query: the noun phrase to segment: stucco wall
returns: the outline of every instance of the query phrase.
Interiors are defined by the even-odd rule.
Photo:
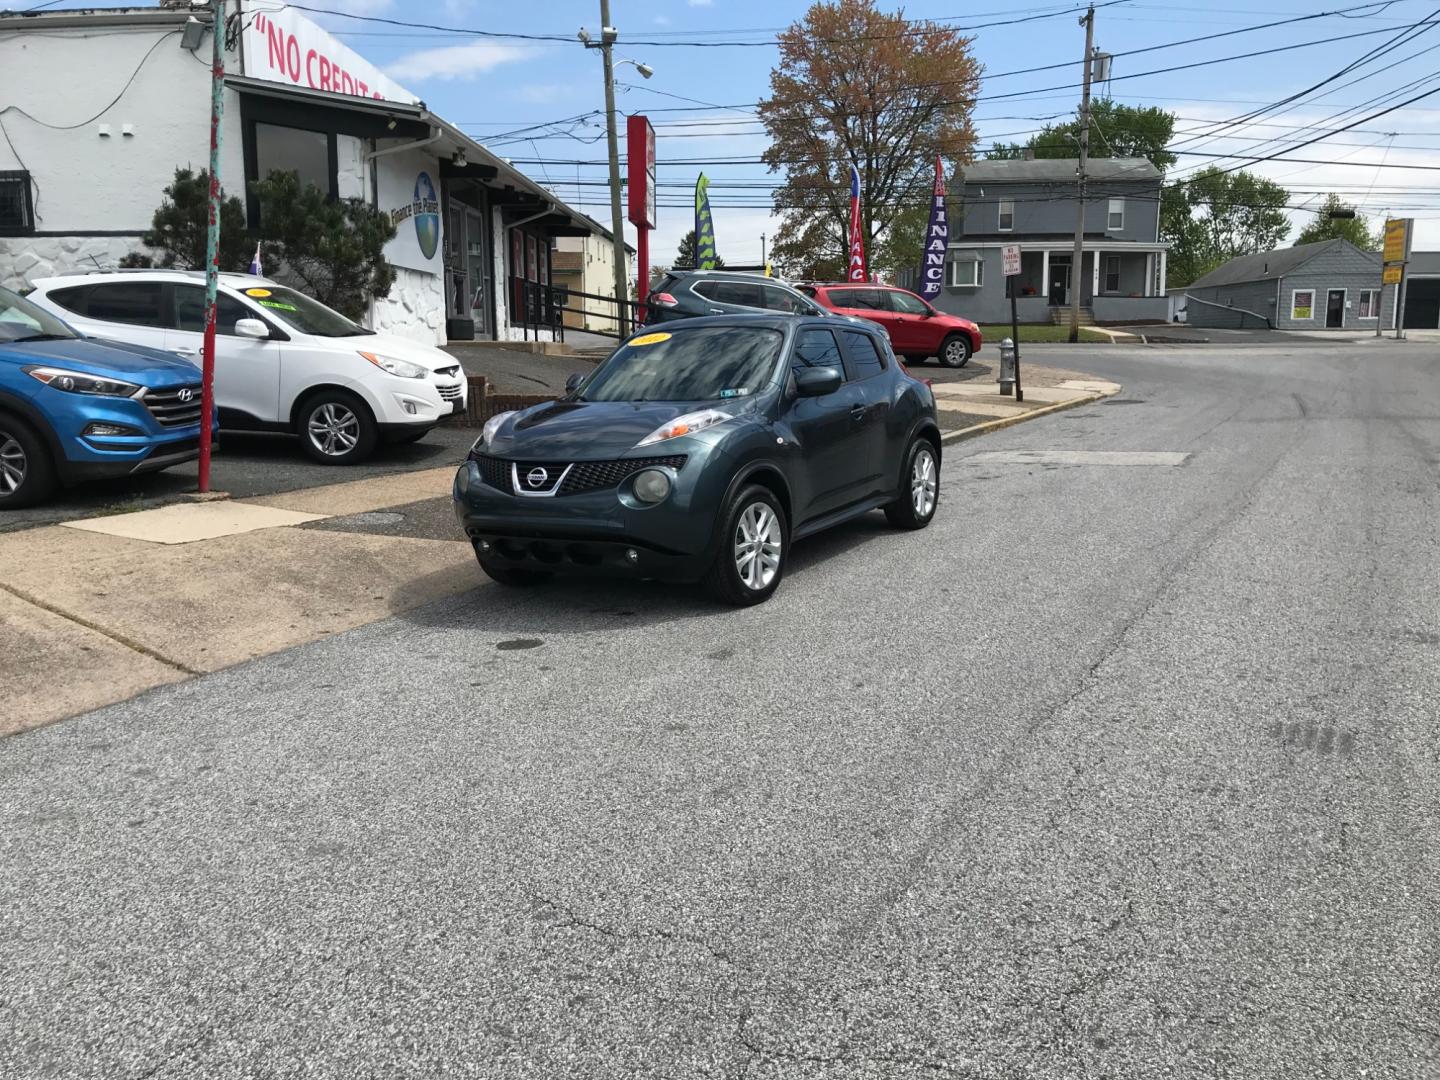
[[[370,328],[378,332],[393,334],[429,344],[444,345],[447,339],[445,332],[445,301],[441,275],[427,274],[403,268],[396,268],[396,279],[387,297],[372,302]]]

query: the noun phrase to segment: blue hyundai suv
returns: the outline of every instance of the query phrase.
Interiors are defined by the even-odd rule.
[[[202,385],[196,367],[174,356],[154,349],[86,338],[52,315],[9,290],[0,288],[0,511],[32,505],[46,499],[57,486],[159,470],[198,457]]]

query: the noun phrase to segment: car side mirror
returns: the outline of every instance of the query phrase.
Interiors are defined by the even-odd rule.
[[[578,372],[570,374],[566,379],[565,386],[566,394],[575,392],[583,381],[585,377],[585,373]]]
[[[270,337],[270,330],[262,320],[251,318],[243,318],[236,321],[234,328],[236,335],[257,339],[265,339]]]
[[[803,397],[820,397],[836,392],[842,387],[843,376],[836,367],[814,367],[812,368],[803,368],[795,373],[796,386],[798,394]]]

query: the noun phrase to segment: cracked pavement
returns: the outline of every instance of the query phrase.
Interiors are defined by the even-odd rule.
[[[878,515],[797,547],[785,587],[760,609],[721,611],[687,589],[599,582],[514,594],[486,584],[448,601],[0,742],[0,1077],[391,1077],[1100,1078],[1420,1078],[1440,1076],[1440,537],[1440,394],[1433,346],[1370,348],[1086,349],[1086,368],[1125,385],[1124,404],[1095,403],[946,449],[941,515],[924,533],[891,533]],[[1188,451],[1180,468],[966,462],[985,450]]]

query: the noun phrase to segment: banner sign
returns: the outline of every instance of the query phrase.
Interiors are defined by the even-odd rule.
[[[414,103],[420,99],[382,73],[379,69],[296,10],[271,0],[244,0],[240,21],[245,76],[339,94]]]
[[[1382,275],[1382,285],[1399,285],[1403,279],[1404,266],[1403,263],[1384,267]]]
[[[1404,262],[1408,258],[1410,247],[1410,231],[1411,219],[1390,219],[1385,222],[1383,254],[1383,262],[1387,264]]]
[[[941,158],[937,155],[935,165],[935,175],[932,206],[925,238],[921,296],[928,300],[938,297],[942,291],[946,250],[948,245],[948,219],[945,198],[945,186]]]
[[[695,256],[697,269],[714,269],[717,256],[712,214],[708,194],[709,181],[702,172],[698,178],[695,191]]]
[[[639,228],[654,228],[656,223],[656,155],[655,132],[647,117],[640,115],[630,115],[627,120],[628,220]]]
[[[378,205],[396,227],[396,235],[384,248],[385,259],[393,265],[429,273],[439,273],[441,269],[441,221],[436,158],[412,151],[375,159]]]
[[[866,282],[868,278],[864,248],[863,225],[861,211],[861,191],[860,178],[857,167],[852,163],[851,170],[851,191],[849,245],[847,280],[854,282]]]

